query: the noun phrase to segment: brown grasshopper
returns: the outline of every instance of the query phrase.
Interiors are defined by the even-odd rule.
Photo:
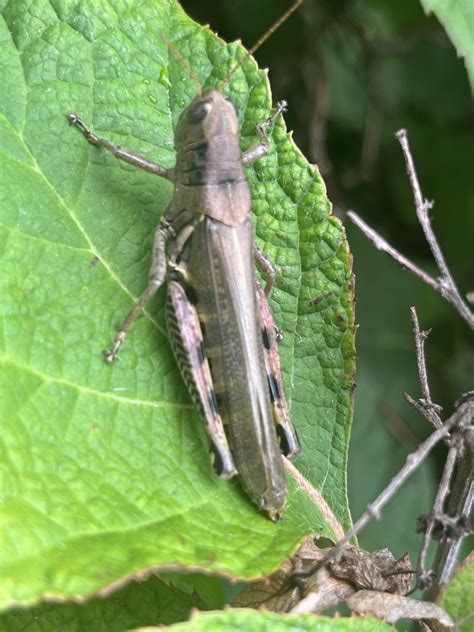
[[[284,392],[277,346],[277,333],[267,300],[275,275],[274,267],[254,242],[251,218],[251,198],[244,168],[269,152],[268,130],[285,110],[286,104],[281,101],[271,117],[257,126],[259,143],[242,153],[239,144],[238,120],[235,106],[220,90],[212,89],[199,94],[180,116],[174,134],[176,165],[169,169],[97,136],[76,114],[69,114],[68,121],[79,128],[89,143],[105,148],[117,158],[173,182],[174,195],[155,231],[149,285],[121,326],[106,359],[109,363],[114,360],[132,323],[163,283],[167,281],[167,324],[169,336],[179,367],[193,399],[202,415],[210,442],[214,468],[221,477],[229,478],[238,473],[243,486],[252,500],[275,521],[279,519],[285,506],[287,489],[281,452],[290,458],[300,452],[300,444],[291,420]],[[264,292],[255,276],[254,261],[267,280]]]

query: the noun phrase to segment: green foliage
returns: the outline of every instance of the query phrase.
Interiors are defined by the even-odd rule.
[[[426,13],[433,12],[444,26],[460,57],[464,59],[472,90],[474,91],[474,8],[473,3],[469,0],[421,0]]]
[[[237,609],[224,612],[214,612],[199,614],[186,623],[176,624],[167,628],[172,632],[239,632],[243,630],[250,630],[254,632],[388,632],[396,629],[374,618],[350,618],[332,619],[324,617],[316,617],[312,615],[296,616],[286,615],[277,615],[273,613],[242,609]],[[134,632],[153,632],[159,628],[142,628]]]
[[[292,551],[305,532],[329,533],[322,517],[293,486],[285,522],[275,526],[259,515],[234,482],[223,483],[210,473],[204,433],[183,386],[164,335],[163,292],[130,334],[120,362],[112,368],[102,365],[99,350],[109,345],[115,327],[145,286],[152,232],[172,192],[166,182],[125,166],[91,147],[64,120],[73,109],[99,132],[164,164],[173,165],[172,128],[178,114],[194,95],[195,86],[157,32],[175,42],[206,86],[214,85],[243,53],[236,45],[223,46],[204,29],[195,26],[168,1],[0,0],[0,237],[1,333],[0,414],[2,433],[0,559],[2,604],[33,603],[42,597],[78,599],[151,566],[170,562],[246,578],[268,572]],[[472,289],[472,195],[472,106],[463,65],[436,19],[427,19],[419,3],[381,3],[377,0],[329,2],[307,3],[259,52],[260,64],[269,66],[276,100],[284,97],[291,107],[285,119],[306,154],[323,167],[315,133],[322,130],[332,169],[324,175],[337,208],[354,207],[418,263],[429,267],[394,131],[407,126],[425,195],[436,200],[433,218],[444,250],[462,290]],[[278,125],[271,156],[249,171],[255,203],[257,238],[281,270],[271,306],[285,332],[282,359],[288,393],[305,452],[296,465],[320,487],[339,518],[347,525],[345,470],[350,411],[349,387],[352,375],[351,292],[340,289],[350,280],[346,248],[338,223],[327,219],[328,205],[319,176],[307,166]],[[470,387],[474,361],[463,327],[453,310],[349,229],[357,274],[359,362],[355,433],[351,454],[350,480],[352,509],[357,516],[381,489],[426,430],[402,402],[402,392],[419,393],[407,306],[416,304],[424,328],[433,328],[427,347],[434,397],[449,411],[458,394]],[[0,630],[106,632],[187,619],[190,608],[220,608],[232,586],[214,576],[175,573],[124,587],[105,598],[13,610],[0,617]],[[389,545],[397,556],[420,545],[414,530],[415,515],[427,511],[438,478],[435,468],[424,467],[360,539],[367,548]],[[282,9],[272,0],[243,0],[233,3],[181,0],[227,39],[241,37],[252,45]],[[243,149],[255,142],[255,123],[269,114],[270,102],[262,75],[249,61],[225,90],[240,105]],[[424,9],[434,11],[465,60],[472,81],[472,38],[469,34],[471,2],[423,2]],[[464,566],[444,595],[443,605],[457,619],[469,614],[465,607],[471,586]],[[266,620],[272,631],[281,619],[269,613],[200,616],[189,625],[211,625],[212,620]],[[315,620],[295,629],[365,629],[366,620]],[[300,203],[312,186],[318,194]]]
[[[23,630],[33,632],[119,632],[152,623],[164,625],[189,618],[192,608],[207,609],[207,603],[201,597],[165,584],[154,576],[142,583],[132,583],[117,591],[108,598],[93,598],[85,604],[41,604],[29,609],[17,609],[0,616],[0,632],[18,632]]]
[[[474,553],[471,553],[461,566],[457,570],[454,576],[443,592],[438,603],[442,607],[449,613],[455,622],[457,632],[468,632],[473,629],[474,621]]]
[[[306,533],[333,536],[319,509],[292,482],[287,512],[281,524],[274,525],[247,500],[236,481],[223,482],[211,473],[203,428],[182,383],[164,331],[163,293],[131,332],[118,363],[110,368],[101,361],[100,350],[109,344],[115,327],[145,286],[153,231],[172,193],[168,183],[124,165],[86,143],[76,129],[66,126],[66,114],[72,110],[91,123],[95,131],[166,165],[173,165],[173,123],[195,94],[194,83],[165,42],[169,40],[190,62],[203,85],[215,86],[244,53],[237,45],[224,45],[210,31],[191,22],[173,0],[110,1],[38,0],[30,4],[5,2],[0,37],[1,92],[0,135],[2,365],[0,406],[3,456],[0,605],[34,605],[40,598],[81,599],[149,568],[193,568],[249,580],[271,571],[293,552]],[[258,240],[280,270],[271,306],[286,336],[281,351],[288,395],[304,449],[298,467],[322,492],[341,522],[349,524],[345,479],[354,363],[351,269],[346,240],[340,224],[331,214],[322,179],[296,149],[280,121],[274,132],[272,154],[249,171]],[[267,116],[272,106],[265,76],[250,59],[225,88],[241,110],[243,149],[255,142],[255,124]]]

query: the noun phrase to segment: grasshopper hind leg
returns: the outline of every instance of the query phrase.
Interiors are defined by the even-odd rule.
[[[285,396],[278,351],[276,330],[265,292],[257,281],[256,290],[258,309],[264,352],[264,356],[268,385],[276,429],[281,451],[286,457],[291,458],[301,453],[301,445],[295,428],[291,420],[287,401]]]
[[[209,365],[203,345],[201,328],[196,308],[189,299],[183,285],[171,279],[168,285],[167,316],[168,333],[177,362],[188,389],[203,418],[210,443],[210,448],[214,470],[222,478],[227,479],[238,473],[228,444],[219,410]]]

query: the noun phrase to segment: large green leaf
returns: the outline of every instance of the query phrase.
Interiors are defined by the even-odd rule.
[[[237,481],[223,482],[211,473],[203,428],[182,383],[164,332],[163,292],[131,332],[118,363],[111,368],[102,362],[100,350],[109,345],[115,327],[146,284],[153,230],[172,193],[169,183],[120,163],[85,142],[77,130],[66,125],[66,113],[76,111],[101,134],[165,164],[173,165],[173,123],[195,94],[195,85],[171,48],[182,51],[204,86],[214,86],[244,53],[238,45],[224,45],[210,31],[191,22],[172,0],[38,0],[3,2],[0,42],[0,86],[1,311],[2,526],[0,604],[33,604],[40,598],[79,599],[148,568],[193,568],[248,579],[270,572],[292,553],[307,532],[331,536],[327,522],[307,496],[292,483],[286,518],[277,526],[261,515],[243,494]],[[349,525],[345,476],[350,420],[354,361],[351,263],[343,230],[331,213],[319,173],[306,163],[280,122],[274,131],[271,155],[249,170],[258,239],[280,271],[271,301],[276,320],[286,333],[281,352],[289,399],[305,451],[296,465],[323,494],[341,523]],[[255,143],[255,124],[268,115],[272,103],[265,75],[249,59],[224,89],[240,107],[242,147]]]
[[[199,613],[188,622],[176,624],[163,629],[175,632],[239,632],[243,630],[250,630],[254,632],[389,632],[395,630],[395,628],[372,617],[331,618],[312,615],[283,615],[247,609],[234,609],[221,612]],[[155,632],[164,628],[149,627],[138,629],[134,632]]]
[[[458,54],[464,60],[472,91],[474,91],[474,5],[471,0],[421,0],[422,5],[427,13],[433,12],[444,27]]]
[[[68,603],[56,604],[42,603],[30,609],[17,608],[0,615],[0,632],[17,632],[21,631],[40,632],[118,632],[145,625],[164,625],[188,619],[192,608],[206,609],[206,603],[197,594],[188,594],[174,587],[166,585],[155,576],[144,583],[130,583],[107,598],[96,597],[81,605]]]

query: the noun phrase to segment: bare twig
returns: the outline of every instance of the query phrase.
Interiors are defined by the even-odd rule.
[[[413,331],[415,340],[417,363],[421,389],[422,394],[422,398],[415,400],[409,395],[405,394],[406,400],[413,406],[437,429],[441,428],[443,424],[439,414],[443,408],[432,402],[430,391],[426,367],[424,344],[431,330],[425,331],[420,329],[417,313],[415,307],[411,307],[410,310],[411,319],[413,324]]]
[[[434,290],[439,291],[439,285],[436,279],[425,272],[388,243],[383,237],[367,224],[358,214],[353,211],[348,211],[347,215],[356,226],[370,239],[377,249],[387,253],[403,267],[419,278],[426,284],[432,287]]]
[[[410,314],[412,321],[415,340],[417,361],[421,388],[423,397],[427,402],[431,402],[431,397],[427,374],[424,349],[424,344],[431,330],[423,331],[420,328],[416,308],[412,306],[410,309]]]
[[[438,421],[439,417],[436,411],[441,408],[434,404],[431,406],[426,404],[422,398],[418,399],[415,399],[405,392],[404,396],[405,400],[423,416],[434,428],[438,428]],[[449,436],[446,436],[444,439],[445,444],[449,446]]]
[[[453,427],[459,422],[459,416],[457,410],[441,427],[435,431],[420,445],[416,451],[408,455],[405,464],[377,498],[374,502],[369,505],[367,509],[346,534],[330,551],[318,564],[314,571],[338,555],[345,545],[356,535],[373,519],[379,519],[381,515],[381,511],[405,482],[427,457],[436,444],[445,438]]]
[[[441,408],[432,402],[425,361],[424,344],[429,332],[421,330],[415,308],[411,307],[411,311],[416,347],[418,370],[423,398],[415,400],[406,394],[407,399],[428,419],[436,430],[406,459],[406,463],[388,485],[347,533],[310,569],[295,572],[294,577],[299,580],[313,576],[324,567],[333,568],[333,559],[340,560],[340,568],[345,568],[344,553],[352,547],[347,547],[350,540],[356,535],[374,518],[379,519],[382,509],[391,499],[412,473],[419,467],[439,441],[445,440],[449,448],[445,465],[431,513],[418,519],[418,531],[425,532],[417,564],[417,581],[414,590],[418,587],[424,590],[437,588],[451,576],[456,563],[460,544],[464,536],[470,532],[469,516],[474,494],[473,472],[474,468],[474,392],[466,393],[456,405],[456,409],[444,424],[439,415]],[[436,564],[432,570],[426,570],[426,556],[432,539],[440,540]],[[317,591],[310,591],[294,610],[312,610],[319,599]],[[309,483],[304,479],[300,484],[304,489]],[[414,572],[404,569],[402,573]],[[313,497],[312,488],[308,492]],[[402,592],[408,591],[406,586]]]
[[[426,200],[422,194],[410,149],[406,130],[402,129],[395,134],[400,143],[405,160],[408,174],[414,197],[417,217],[434,258],[440,272],[440,277],[432,277],[395,249],[374,230],[369,226],[354,212],[348,212],[348,217],[360,228],[379,250],[386,252],[402,266],[411,272],[425,283],[434,289],[446,300],[451,304],[468,324],[470,328],[474,330],[474,314],[463,299],[455,283],[433,230],[429,216],[429,212],[433,206],[433,202]]]
[[[441,480],[437,492],[432,511],[428,517],[423,516],[417,521],[424,533],[424,537],[417,564],[417,581],[415,586],[425,590],[438,585],[440,574],[446,574],[441,567],[444,563],[438,554],[438,562],[432,570],[426,570],[426,558],[430,543],[433,538],[440,539],[443,544],[446,540],[460,541],[466,532],[467,516],[465,512],[465,503],[449,504],[451,511],[443,512],[448,497],[452,500],[451,483],[457,464],[459,471],[460,464],[464,463],[467,441],[465,426],[471,429],[470,436],[472,440],[472,421],[469,416],[473,417],[474,404],[470,404],[471,397],[466,397],[464,401],[458,403],[457,410],[463,405],[464,418],[459,421],[458,427],[452,438],[447,434],[444,439],[448,446],[448,452]],[[429,421],[436,430],[442,428],[443,424],[439,414],[442,409],[432,401],[426,367],[424,345],[430,331],[423,331],[420,327],[416,309],[411,306],[410,311],[415,341],[418,370],[422,396],[417,401],[405,393],[405,398]],[[466,487],[471,489],[471,504],[472,502],[472,457],[470,463],[471,472],[464,470],[465,479],[464,486],[464,494],[458,497],[458,502],[462,499],[466,500]],[[451,566],[453,566],[453,560],[451,555]],[[440,538],[436,532],[441,532]]]
[[[401,129],[396,132],[395,136],[400,143],[405,160],[407,171],[414,197],[417,217],[421,226],[434,258],[442,276],[440,282],[444,281],[446,284],[446,292],[455,295],[460,304],[464,304],[462,298],[457,289],[431,225],[429,214],[434,205],[434,201],[428,201],[422,194],[409,144],[407,132],[405,129]]]
[[[435,404],[431,406],[427,406],[422,399],[415,399],[405,392],[404,396],[405,400],[419,412],[432,426],[436,428],[438,423],[439,416],[437,411],[438,411],[442,408]]]
[[[449,493],[451,479],[458,454],[459,448],[459,435],[456,435],[456,441],[453,441],[449,450],[442,476],[436,495],[432,511],[427,521],[422,545],[418,559],[417,568],[417,585],[421,590],[425,590],[431,587],[435,578],[435,574],[434,570],[426,571],[426,557],[428,550],[437,521],[442,520],[444,504]]]
[[[465,394],[457,406],[467,404],[466,413],[466,425],[463,438],[463,444],[456,465],[456,470],[452,484],[446,513],[448,517],[460,524],[464,521],[467,525],[470,516],[474,498],[474,392]],[[458,558],[462,541],[466,533],[458,533],[459,537],[452,537],[441,540],[438,548],[433,566],[436,573],[436,584],[428,597],[434,597],[449,582],[458,563]]]
[[[448,446],[448,454],[431,513],[418,519],[419,531],[425,531],[417,565],[417,581],[414,589],[418,587],[425,591],[438,585],[440,576],[446,574],[445,564],[447,559],[443,560],[440,553],[432,571],[426,569],[426,558],[431,540],[437,538],[443,543],[448,540],[460,542],[467,531],[467,523],[466,502],[469,488],[472,503],[472,454],[469,450],[468,437],[473,443],[472,418],[474,414],[474,399],[466,393],[466,398],[457,404],[457,411],[463,406],[463,418],[459,422],[457,430],[452,437],[446,435],[444,439]],[[441,407],[432,402],[426,367],[424,344],[430,332],[420,329],[416,308],[411,307],[410,311],[415,341],[417,361],[422,397],[417,400],[405,393],[405,397],[437,430],[444,426],[440,417]],[[457,465],[458,471],[463,464],[465,478],[463,491],[456,492],[458,499],[456,505],[450,502],[446,514],[444,510],[447,499],[452,500],[452,481]],[[469,467],[466,471],[465,456],[466,450],[470,453]],[[450,555],[451,573],[455,562],[451,551]],[[470,428],[470,434],[465,432],[465,428]],[[454,481],[459,485],[458,475]]]
[[[441,577],[446,584],[447,567],[446,569],[447,556],[438,555],[432,571],[426,571],[425,561],[430,541],[434,538],[439,539],[442,543],[450,541],[458,543],[457,551],[464,536],[469,532],[468,521],[473,495],[473,469],[474,465],[473,456],[474,432],[474,398],[470,396],[460,403],[452,417],[457,417],[456,431],[453,435],[441,479],[431,513],[428,517],[422,517],[424,537],[417,565],[418,586],[423,590],[439,585]],[[451,552],[449,573],[452,573],[455,562]],[[443,509],[449,496],[450,501],[446,513]],[[452,485],[452,481],[456,466],[457,472]],[[461,471],[463,478],[462,484],[459,478]],[[462,491],[454,487],[462,486]]]

